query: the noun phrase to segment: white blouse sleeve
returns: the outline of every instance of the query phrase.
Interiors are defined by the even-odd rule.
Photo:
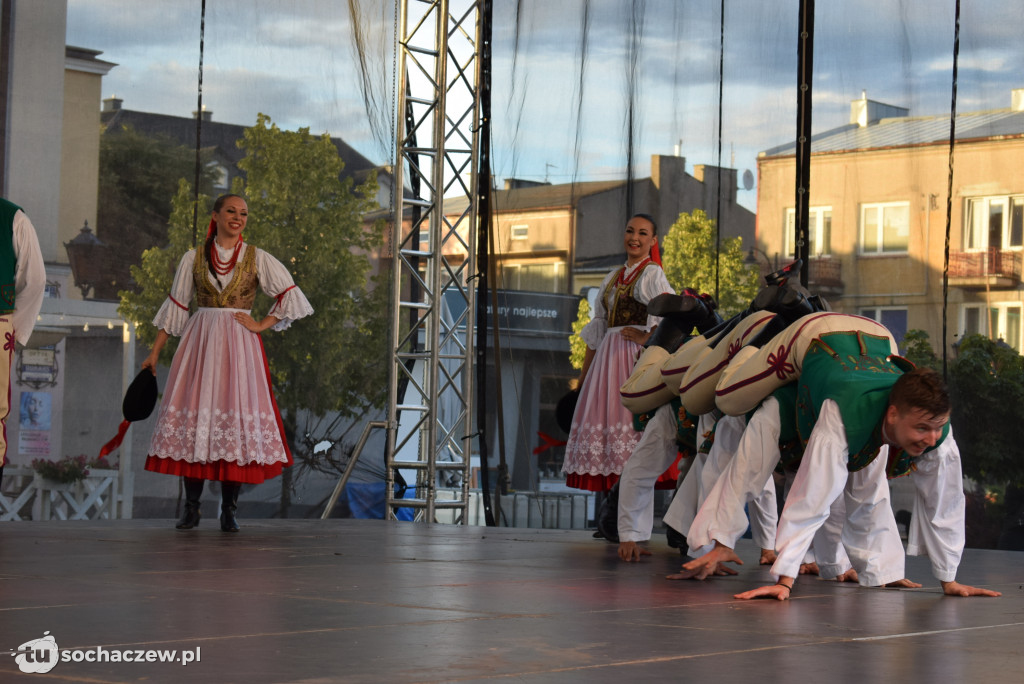
[[[16,261],[15,284],[15,308],[12,317],[16,339],[23,345],[27,343],[32,332],[44,298],[46,278],[45,266],[35,229],[26,214],[19,210],[14,215],[12,239]]]
[[[649,303],[652,298],[664,293],[675,293],[674,288],[669,284],[662,268],[654,265],[645,268],[634,290],[634,298],[645,305]],[[648,315],[647,328],[651,329],[660,322],[661,317]]]
[[[281,331],[287,329],[294,321],[312,314],[313,309],[302,291],[295,285],[291,274],[282,263],[265,251],[257,248],[256,265],[262,291],[277,300],[268,313],[281,320],[272,326],[272,330]]]
[[[619,270],[616,269],[605,276],[600,286],[594,309],[591,313],[591,319],[581,330],[579,335],[590,349],[597,349],[607,332],[608,327],[607,318],[607,306],[604,300],[604,296],[610,281]]]
[[[189,311],[188,307],[194,294],[193,266],[196,254],[195,250],[189,250],[180,260],[169,295],[153,319],[153,325],[173,336],[181,336],[189,317]]]
[[[931,561],[934,576],[941,581],[954,581],[965,543],[965,501],[960,454],[951,429],[944,440],[935,450],[927,452],[917,459],[916,468],[910,476],[915,485],[916,493],[908,536],[907,555],[926,555]]]

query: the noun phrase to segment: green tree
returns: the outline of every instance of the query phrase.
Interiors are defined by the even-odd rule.
[[[96,235],[109,249],[109,266],[114,284],[113,292],[133,286],[129,271],[130,267],[140,264],[142,253],[150,247],[168,245],[168,226],[173,209],[172,200],[176,195],[180,179],[195,179],[195,151],[164,136],[146,136],[126,126],[107,131],[100,137],[99,182]],[[214,171],[208,164],[209,154],[204,152],[201,158],[200,190],[205,193],[212,192]],[[108,299],[97,289],[96,297]]]
[[[139,265],[131,265],[131,274],[137,289],[120,291],[118,312],[126,319],[136,323],[136,333],[139,341],[150,348],[155,340],[157,330],[152,321],[171,289],[174,275],[180,259],[193,245],[193,194],[188,181],[181,179],[171,202],[172,207],[166,232],[168,244],[163,247],[152,247],[142,253]],[[177,347],[178,337],[171,337],[161,351],[161,363],[168,366]],[[209,197],[199,196],[199,217],[206,217],[212,205]]]
[[[360,416],[371,406],[383,406],[390,355],[387,348],[388,288],[372,276],[368,254],[382,243],[383,224],[378,223],[368,231],[361,217],[375,209],[376,182],[373,176],[356,189],[351,178],[339,178],[344,165],[328,135],[312,136],[307,128],[284,132],[261,113],[255,126],[247,128],[239,145],[247,154],[238,164],[248,177],[244,190],[250,213],[246,239],[268,251],[287,266],[317,313],[295,322],[286,335],[265,335],[264,341],[271,367],[279,406],[294,430],[297,411],[303,408],[318,416],[334,411],[345,417]]]
[[[707,217],[703,210],[697,209],[690,214],[682,213],[660,242],[661,246],[663,266],[667,278],[677,292],[688,287],[702,293],[715,294],[716,275],[716,264],[719,271],[718,282],[718,303],[720,316],[727,318],[744,310],[759,290],[759,274],[756,268],[745,264],[742,249],[742,241],[740,237],[720,240],[720,252],[716,247],[716,231],[715,222]]]
[[[907,359],[919,367],[927,367],[941,371],[941,361],[932,348],[926,331],[918,329],[912,329],[907,331],[903,339],[904,354]]]
[[[1024,422],[1024,358],[1011,348],[980,335],[970,335],[961,340],[956,357],[949,366],[949,381],[952,403],[952,422],[956,430],[956,439],[961,452],[965,475],[983,484],[1009,484],[1019,488],[1024,487],[1024,446],[1016,429]]]
[[[579,334],[582,329],[591,320],[589,303],[585,296],[579,302],[577,318],[573,323],[571,327],[573,334],[569,337],[570,349],[570,362],[572,367],[578,370],[582,369],[586,348],[586,344]]]

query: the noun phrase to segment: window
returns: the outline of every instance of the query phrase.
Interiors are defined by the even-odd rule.
[[[565,264],[561,262],[538,264],[501,264],[499,278],[500,288],[505,289],[552,293],[564,292],[567,285],[565,274]]]
[[[808,230],[809,246],[808,254],[812,257],[827,256],[831,254],[832,207],[810,207],[809,212],[809,226]],[[795,235],[796,225],[795,209],[791,208],[786,210],[784,242],[786,254],[795,257],[796,253]]]
[[[860,250],[861,254],[880,254],[907,253],[909,244],[909,202],[893,203],[866,204],[861,207],[861,241]]]
[[[207,166],[213,170],[214,176],[213,185],[215,189],[226,192],[229,187],[229,175],[227,167],[216,162],[210,162]]]
[[[963,305],[961,313],[961,321],[960,328],[962,337],[975,334],[987,334],[987,328],[985,319],[983,315],[984,309],[982,305]]]
[[[529,232],[529,228],[528,224],[515,224],[510,226],[511,238],[513,240],[524,240],[528,239]]]
[[[860,315],[877,321],[887,328],[892,334],[898,345],[902,343],[908,328],[908,314],[906,308],[888,307],[861,308]]]
[[[1004,341],[1017,351],[1021,352],[1022,346],[1021,334],[1022,330],[1022,305],[1018,303],[1008,303],[1006,304],[999,304],[989,307],[989,322],[990,338]]]
[[[1000,196],[968,199],[965,221],[964,248],[967,252],[993,249],[1024,248],[1024,196]]]
[[[1017,302],[996,303],[987,307],[981,304],[973,304],[963,305],[961,312],[961,337],[973,334],[982,334],[994,340],[1001,340],[1019,352],[1024,348],[1022,345],[1024,332],[1024,304]]]

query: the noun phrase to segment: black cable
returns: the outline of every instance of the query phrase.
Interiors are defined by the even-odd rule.
[[[948,351],[947,353],[948,297],[950,243],[953,189],[955,130],[958,75],[958,64],[960,21],[960,0],[956,0],[955,7],[955,23],[953,57],[952,83],[949,144],[948,180],[944,251],[943,280],[942,334],[943,377],[947,378]]]
[[[201,140],[202,108],[203,61],[204,53],[206,0],[201,0],[201,15],[200,42],[197,97],[196,125],[195,162],[194,193],[193,212],[192,243],[194,249],[197,243],[198,206],[200,187],[201,163]]]
[[[725,0],[720,1],[720,40],[718,118],[717,153],[717,187],[715,233],[716,248],[715,261],[715,295],[716,301],[720,301],[720,262],[721,250],[720,246],[721,238],[722,172],[723,103],[724,91],[724,50]]]

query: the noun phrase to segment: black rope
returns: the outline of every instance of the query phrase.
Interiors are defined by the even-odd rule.
[[[193,249],[197,243],[198,206],[200,187],[201,165],[201,140],[202,108],[203,60],[204,52],[206,0],[201,0],[201,16],[200,41],[197,97],[196,126],[194,194],[193,210],[192,241]]]
[[[637,101],[637,64],[640,52],[645,10],[644,0],[633,0],[630,17],[627,53],[627,78],[626,83],[627,93],[626,132],[627,153],[625,214],[621,224],[625,225],[628,220],[636,211],[634,197],[634,172],[637,123],[639,116]]]
[[[492,181],[490,164],[491,74],[492,29],[491,22],[493,7],[491,0],[484,0],[481,7],[479,104],[480,114],[478,146],[480,153],[476,192],[477,196],[478,227],[477,250],[477,295],[476,392],[481,491],[486,525],[493,528],[496,524],[491,498],[486,427],[487,423],[487,393],[481,390],[487,386],[487,340],[488,318],[487,314],[489,254],[488,236],[491,232],[492,211],[490,202]],[[496,373],[501,370],[496,360]]]
[[[725,0],[720,1],[720,40],[719,73],[718,122],[717,145],[717,188],[715,234],[716,247],[715,262],[715,300],[720,302],[720,261],[722,186],[722,155],[724,75]]]
[[[948,179],[944,250],[943,281],[942,332],[942,343],[943,377],[947,377],[948,352],[947,337],[948,296],[950,245],[953,189],[955,132],[958,73],[958,64],[960,21],[960,0],[955,1],[955,22],[953,58],[951,104],[949,144]]]

